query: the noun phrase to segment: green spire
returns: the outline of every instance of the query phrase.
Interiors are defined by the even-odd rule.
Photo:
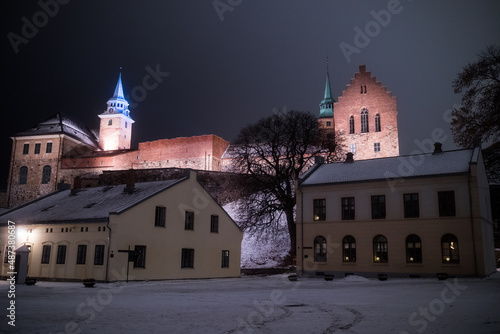
[[[336,102],[332,97],[330,80],[329,76],[328,63],[328,57],[327,59],[327,67],[326,80],[325,87],[324,98],[319,105],[320,109],[320,113],[319,118],[328,118],[333,117],[333,103]]]

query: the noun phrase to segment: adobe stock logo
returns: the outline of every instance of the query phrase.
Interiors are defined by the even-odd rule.
[[[387,10],[383,9],[377,12],[373,10],[370,11],[371,16],[375,19],[367,22],[363,30],[357,26],[354,27],[355,34],[353,40],[353,45],[344,42],[340,42],[339,46],[347,62],[351,63],[351,57],[354,53],[358,54],[370,44],[371,40],[380,34],[381,30],[389,25],[392,19],[392,15],[396,15],[401,13],[403,9],[399,0],[390,0],[387,4]]]
[[[15,53],[19,54],[19,46],[23,44],[28,44],[28,42],[38,34],[40,28],[45,27],[48,23],[50,18],[54,17],[58,14],[60,6],[69,3],[70,0],[49,0],[45,1],[41,0],[37,2],[37,3],[41,10],[34,13],[31,21],[25,16],[21,17],[22,24],[20,35],[13,32],[8,32],[7,37]]]

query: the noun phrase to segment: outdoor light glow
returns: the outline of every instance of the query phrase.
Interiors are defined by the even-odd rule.
[[[17,237],[18,241],[23,242],[28,241],[28,233],[26,229],[22,228],[18,228],[16,232],[17,232]]]
[[[413,259],[415,258],[411,257],[409,258],[410,262],[413,262],[415,260]]]
[[[376,257],[375,259],[376,261],[380,261],[380,257]]]
[[[445,259],[448,263],[450,260],[450,258],[448,257]]]
[[[450,248],[454,250],[455,249],[454,244],[454,242],[451,242],[450,244]]]

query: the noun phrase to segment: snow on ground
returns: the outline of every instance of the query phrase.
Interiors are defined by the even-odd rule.
[[[6,314],[8,285],[6,281],[0,281],[0,332],[17,333],[210,333],[427,333],[500,333],[500,272],[488,278],[464,278],[441,281],[434,279],[390,279],[386,281],[357,277],[337,278],[329,282],[319,278],[301,279],[295,282],[289,281],[286,275],[260,277],[256,276],[245,276],[241,278],[201,280],[183,280],[98,284],[93,288],[84,288],[81,283],[39,282],[34,286],[17,285],[15,299],[16,311],[16,328],[8,326]]]

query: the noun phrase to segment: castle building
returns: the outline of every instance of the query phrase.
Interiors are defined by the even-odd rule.
[[[324,97],[320,104],[320,110],[318,121],[321,127],[340,132],[344,137],[347,150],[351,152],[356,160],[386,157],[399,156],[399,146],[397,116],[397,99],[367,71],[365,65],[361,65],[358,72],[346,87],[336,102],[332,97],[331,86],[328,70],[327,72]]]
[[[76,177],[96,179],[104,171],[135,169],[170,168],[188,168],[207,171],[224,171],[232,161],[230,143],[219,136],[211,134],[198,136],[163,139],[138,143],[138,149],[131,149],[132,129],[134,122],[131,116],[128,102],[124,97],[124,90],[120,73],[113,95],[107,102],[105,111],[99,114],[99,133],[95,132],[77,120],[60,112],[29,129],[18,133],[11,137],[13,142],[7,192],[0,195],[0,204],[4,207],[13,207],[48,194],[62,187],[72,184]],[[333,98],[329,74],[327,70],[324,98],[320,104],[319,125],[325,128],[340,132],[345,137],[344,141],[357,160],[395,156],[399,155],[396,99],[362,65],[337,101]]]

